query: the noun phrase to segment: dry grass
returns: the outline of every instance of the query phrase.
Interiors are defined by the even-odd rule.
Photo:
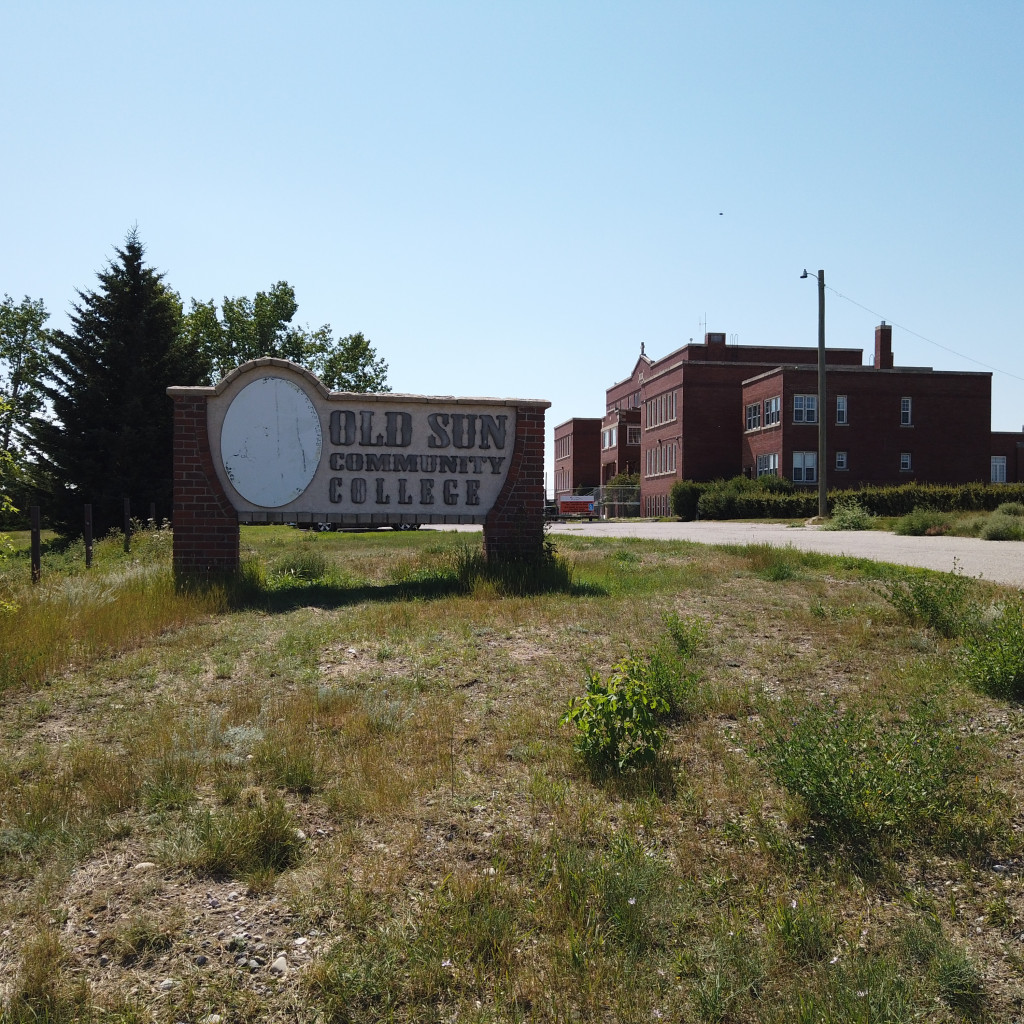
[[[133,592],[139,621],[53,655],[49,670],[12,677],[3,695],[0,820],[0,968],[6,1020],[247,1020],[402,1021],[727,1021],[1010,1020],[1019,1013],[1024,969],[1020,798],[1021,708],[971,693],[956,680],[955,642],[908,620],[884,597],[886,568],[786,550],[566,539],[559,546],[573,565],[575,591],[501,598],[492,582],[459,580],[462,536],[432,533],[321,535],[254,527],[242,535],[262,582],[229,612],[225,593],[161,596],[169,578],[166,550],[106,551],[94,572],[114,588],[145,578],[148,589]],[[590,667],[604,675],[626,654],[645,655],[667,641],[672,624],[703,623],[687,654],[687,711],[665,722],[666,740],[654,768],[593,782],[573,753],[573,735],[557,721]],[[848,723],[848,734],[822,733],[829,743],[878,741],[871,757],[905,756],[900,740],[924,729],[937,755],[914,754],[912,773],[889,770],[889,794],[868,793],[869,808],[851,818],[813,757],[816,732],[831,720]],[[91,610],[102,590],[65,556],[50,556],[49,585]],[[903,776],[929,780],[934,766],[958,802],[893,803]],[[990,603],[996,592],[978,587],[974,599]],[[901,814],[891,836],[882,819]]]

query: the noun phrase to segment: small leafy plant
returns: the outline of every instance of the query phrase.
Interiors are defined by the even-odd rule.
[[[667,701],[656,693],[650,682],[650,660],[628,655],[614,665],[607,680],[603,680],[597,671],[588,671],[588,682],[584,696],[571,698],[567,709],[559,721],[564,725],[575,725],[577,732],[574,747],[593,775],[609,772],[627,773],[653,764],[664,741],[664,733],[658,723],[659,717],[670,712]]]
[[[698,617],[691,617],[684,619],[673,611],[664,615],[663,620],[668,634],[680,657],[685,658],[692,658],[701,650],[708,640],[708,627],[706,622]]]
[[[998,796],[979,785],[977,770],[982,755],[977,742],[962,735],[951,720],[945,719],[923,701],[898,717],[889,718],[862,709],[849,709],[842,714],[812,705],[785,714],[781,709],[766,719],[767,734],[759,755],[777,781],[804,804],[811,833],[827,845],[848,847],[870,856],[918,845],[967,854],[980,852],[999,832]]]
[[[967,636],[960,651],[960,668],[964,681],[977,690],[994,697],[1019,701],[1024,700],[1024,606],[1019,602],[1009,602],[1001,607],[995,620],[988,629]]]
[[[890,579],[882,592],[882,596],[912,624],[927,626],[947,639],[957,639],[970,633],[979,619],[979,608],[974,596],[974,585],[972,580],[964,576],[954,560],[954,572],[941,574],[921,572],[910,572]]]

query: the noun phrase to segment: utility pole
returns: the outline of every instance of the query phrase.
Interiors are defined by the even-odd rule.
[[[826,411],[826,370],[825,347],[825,291],[824,270],[819,270],[816,276],[818,287],[818,457],[818,517],[824,519],[828,515],[826,470],[827,450]],[[812,276],[804,269],[801,278]]]
[[[819,270],[817,275],[818,291],[818,516],[823,519],[828,515],[826,471],[827,459],[826,414],[826,365],[825,342],[825,291],[824,270]]]

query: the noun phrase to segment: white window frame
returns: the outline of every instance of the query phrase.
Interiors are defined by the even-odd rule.
[[[847,395],[836,395],[836,425],[847,425],[848,421]]]
[[[675,420],[677,408],[676,397],[676,391],[672,390],[661,394],[645,402],[645,422],[647,430],[658,427]]]
[[[759,477],[767,475],[778,476],[778,453],[758,454],[756,464],[756,475]]]
[[[645,463],[645,476],[649,478],[672,474],[676,472],[678,449],[677,443],[669,442],[658,445],[654,445],[647,449]]]
[[[775,396],[764,400],[764,427],[776,425],[780,424],[781,412],[781,400],[780,396]]]
[[[901,452],[900,457],[900,472],[912,472],[912,454],[909,452]]]
[[[640,445],[642,441],[642,428],[638,425],[627,425],[627,445]]]
[[[817,452],[809,451],[797,452],[793,451],[793,474],[792,479],[793,483],[817,483]]]
[[[613,427],[605,428],[602,432],[602,449],[605,450],[615,448],[617,443],[617,427]]]
[[[567,434],[556,439],[555,446],[556,450],[555,455],[556,461],[569,458],[572,452],[572,443],[571,445],[572,434]]]
[[[848,468],[848,453],[845,451],[836,451],[835,456],[835,471],[846,471]]]
[[[817,395],[811,394],[795,394],[793,398],[793,422],[813,424],[818,423],[817,406]]]
[[[1001,456],[992,456],[990,465],[991,471],[991,483],[1006,483],[1007,460],[1005,455]]]
[[[902,397],[900,401],[900,426],[913,426],[912,415],[912,397]]]
[[[746,424],[745,429],[748,431],[759,429],[761,424],[761,414],[762,410],[761,403],[757,402],[746,406],[745,422]]]

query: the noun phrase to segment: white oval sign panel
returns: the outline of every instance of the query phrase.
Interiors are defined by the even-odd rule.
[[[255,505],[271,508],[283,506],[294,500],[306,490],[317,471],[322,454],[322,434],[319,416],[308,396],[297,384],[278,376],[267,376],[249,383],[232,400],[224,417],[220,441],[222,463],[229,480],[242,497]]]

